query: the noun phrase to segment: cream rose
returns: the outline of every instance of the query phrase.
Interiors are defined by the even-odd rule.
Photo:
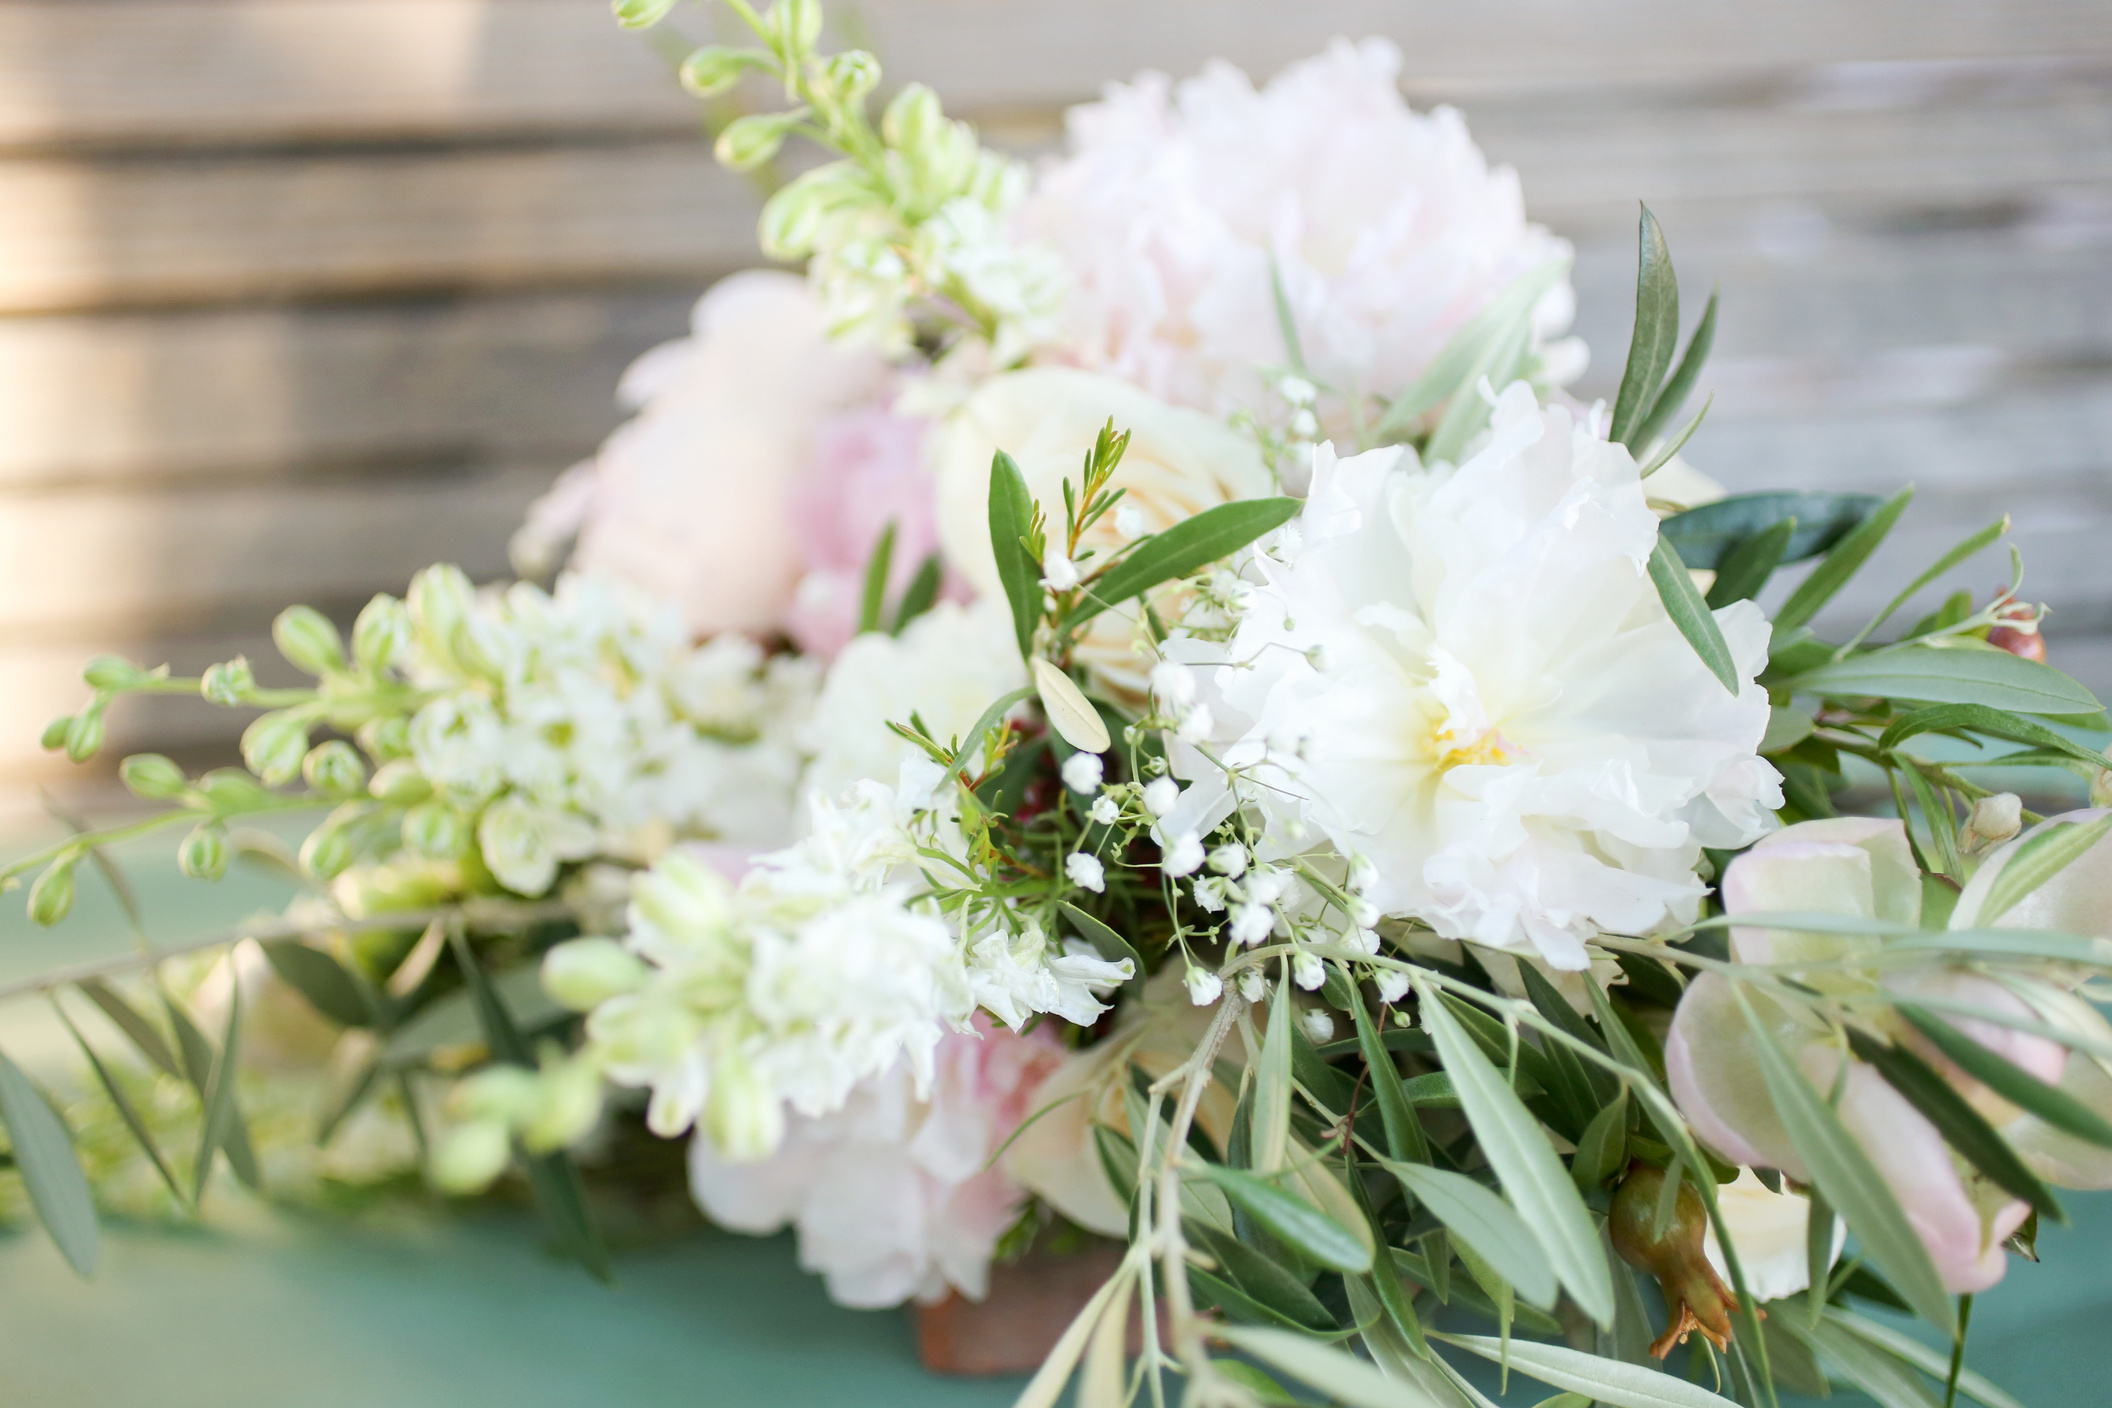
[[[1254,446],[1222,422],[1198,411],[1167,405],[1124,380],[1069,368],[1048,366],[994,377],[961,404],[933,439],[933,463],[940,496],[939,538],[947,557],[980,595],[1002,594],[988,532],[987,503],[991,458],[1000,447],[1016,461],[1031,491],[1051,520],[1052,534],[1061,533],[1064,478],[1076,479],[1096,436],[1109,419],[1132,436],[1112,485],[1124,489],[1123,513],[1106,515],[1087,532],[1080,546],[1104,556],[1126,541],[1123,531],[1158,532],[1216,505],[1271,492],[1271,478]],[[1119,690],[1141,695],[1144,674],[1132,649],[1136,620],[1133,612],[1109,611],[1093,624],[1083,652],[1088,666]]]

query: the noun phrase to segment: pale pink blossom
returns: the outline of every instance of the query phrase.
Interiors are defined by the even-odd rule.
[[[1341,392],[1392,395],[1406,388],[1453,332],[1521,274],[1571,255],[1568,244],[1527,221],[1515,171],[1490,167],[1454,109],[1413,113],[1397,89],[1402,55],[1386,40],[1357,43],[1338,40],[1323,54],[1290,66],[1258,92],[1246,75],[1221,62],[1178,84],[1158,72],[1107,89],[1100,102],[1075,108],[1067,118],[1071,155],[1046,167],[1019,218],[1023,233],[1056,249],[1073,276],[1057,356],[1127,378],[1163,399],[1221,413],[1262,407],[1265,367],[1289,363],[1271,290],[1274,259],[1311,376]],[[1533,310],[1535,331],[1551,338],[1569,325],[1574,295],[1562,278]],[[1582,347],[1566,345],[1549,369],[1559,381],[1582,369]]]
[[[831,1298],[861,1309],[939,1300],[951,1289],[975,1300],[987,1293],[990,1261],[998,1238],[1017,1216],[1025,1194],[992,1156],[1033,1109],[1036,1091],[1063,1060],[1062,1044],[1046,1029],[1021,1037],[978,1014],[973,1032],[948,1034],[938,1045],[929,1100],[918,1101],[908,1063],[860,1085],[842,1110],[819,1118],[791,1116],[783,1143],[773,1156],[757,1162],[729,1163],[702,1137],[692,1142],[691,1188],[707,1215],[733,1230],[765,1235],[791,1223],[797,1230],[802,1267],[825,1276]]]
[[[1841,1083],[1840,1115],[1894,1193],[1948,1288],[1959,1293],[1984,1289],[2000,1280],[2005,1268],[2004,1241],[2022,1222],[2029,1208],[1968,1174],[1936,1129],[1872,1067],[1851,1058],[1843,1074],[1841,1049],[1825,1030],[1799,1018],[1761,992],[1747,989],[1746,1001],[1819,1091]],[[1922,913],[1921,875],[1900,822],[1891,818],[1843,818],[1800,823],[1763,840],[1731,864],[1721,884],[1725,909],[1733,915],[1791,911],[1915,926]],[[1728,1158],[1808,1180],[1809,1173],[1765,1088],[1754,1036],[1737,1003],[1731,978],[1713,973],[1697,976],[1679,1006],[1665,1047],[1668,1083],[1698,1135]],[[1958,966],[1857,966],[1856,957],[1875,954],[1887,940],[1849,926],[1834,934],[1741,926],[1731,929],[1732,956],[1742,963],[1807,964],[1799,979],[1824,995],[1844,997],[1874,993],[1973,1006],[2014,1019],[2044,1022],[2048,1017],[1996,978]],[[2101,1153],[2075,1155],[2074,1142],[2039,1124],[1965,1076],[1902,1022],[1890,1034],[1930,1061],[1999,1127],[2037,1172],[2055,1183],[2099,1187],[2112,1183],[2112,1164]],[[2112,914],[2103,903],[2112,881],[2112,846],[2101,845],[1995,923],[2011,927],[2062,927],[2085,934],[2112,935]],[[2100,1110],[2112,1107],[2112,1084],[2092,1060],[2071,1057],[2060,1044],[1996,1022],[1946,1015],[1962,1032],[2044,1081],[2057,1082]],[[1990,856],[1960,899],[1951,927],[1971,927],[1998,871],[2020,842]],[[2039,984],[2052,1003],[2065,996],[2060,985]]]

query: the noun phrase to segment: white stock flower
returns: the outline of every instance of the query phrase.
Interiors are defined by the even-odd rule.
[[[1719,1209],[1736,1247],[1746,1282],[1757,1302],[1766,1302],[1805,1291],[1810,1286],[1807,1247],[1810,1201],[1796,1193],[1771,1191],[1750,1168],[1741,1168],[1737,1179],[1716,1189]],[[1730,1276],[1713,1219],[1704,1234],[1704,1253],[1711,1267],[1728,1283]],[[1837,1257],[1846,1237],[1846,1226],[1836,1219],[1832,1255]]]
[[[1218,974],[1197,967],[1191,967],[1186,970],[1183,980],[1192,1004],[1196,1006],[1208,1006],[1214,1004],[1222,994],[1223,984]]]
[[[968,957],[967,986],[975,1002],[1017,1032],[1035,1012],[1050,1012],[1080,1026],[1092,1026],[1109,1005],[1100,996],[1136,975],[1131,960],[1111,962],[1098,958],[1090,948],[1074,939],[1054,950],[1037,922],[1027,920],[1018,934],[996,931],[974,943]]]
[[[1702,846],[1741,847],[1770,828],[1780,782],[1754,753],[1769,717],[1766,693],[1752,679],[1767,655],[1767,622],[1753,603],[1717,611],[1743,685],[1735,696],[1721,686],[1669,619],[1645,570],[1657,530],[1632,458],[1517,384],[1502,393],[1485,446],[1460,466],[1421,470],[1407,449],[1382,449],[1344,461],[1322,448],[1296,551],[1254,561],[1255,595],[1229,646],[1169,640],[1169,654],[1191,650],[1212,685],[1222,744],[1267,751],[1242,794],[1271,817],[1272,832],[1310,822],[1343,854],[1367,857],[1376,872],[1365,896],[1377,909],[1492,948],[1538,953],[1559,969],[1585,966],[1584,940],[1602,930],[1639,935],[1694,914],[1704,889],[1694,873]],[[1197,755],[1176,759],[1199,782],[1183,800],[1182,823],[1212,826],[1234,805],[1222,773]]]
[[[1335,42],[1325,53],[1291,66],[1257,92],[1245,75],[1221,62],[1178,84],[1152,72],[1067,115],[1071,155],[1045,168],[1020,218],[1026,232],[1050,244],[1071,267],[1075,288],[1065,305],[1060,353],[1087,367],[1121,375],[1166,400],[1223,413],[1262,408],[1265,367],[1288,363],[1274,304],[1271,266],[1278,268],[1305,357],[1316,377],[1341,391],[1392,396],[1409,386],[1451,334],[1522,273],[1571,254],[1567,243],[1526,222],[1518,179],[1510,168],[1490,169],[1454,109],[1412,113],[1397,90],[1401,53],[1388,41]],[[1534,309],[1534,329],[1545,338],[1568,327],[1574,299],[1564,279]],[[1558,380],[1581,370],[1581,348],[1565,350]]]
[[[905,759],[922,754],[886,726],[919,715],[941,745],[970,729],[988,706],[1027,681],[1002,594],[966,607],[944,600],[912,622],[899,638],[870,632],[853,639],[831,665],[802,736],[814,754],[803,781],[809,795],[833,796],[860,779],[890,779]]]

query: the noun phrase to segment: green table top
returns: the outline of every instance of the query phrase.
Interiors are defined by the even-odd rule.
[[[613,1288],[545,1255],[529,1218],[501,1211],[451,1217],[404,1213],[347,1218],[267,1209],[226,1196],[201,1228],[108,1227],[101,1267],[92,1283],[75,1278],[38,1230],[0,1228],[0,1404],[7,1408],[94,1408],[135,1402],[165,1408],[540,1408],[789,1405],[794,1408],[1010,1404],[1020,1381],[936,1379],[917,1365],[908,1311],[855,1312],[830,1304],[819,1280],[798,1271],[789,1239],[707,1233],[622,1256]],[[2108,1402],[2104,1333],[2112,1327],[2112,1198],[2070,1194],[2073,1227],[2045,1229],[2040,1267],[2020,1264],[1976,1305],[1969,1362],[2032,1408],[2098,1408]],[[234,875],[216,887],[181,880],[158,847],[130,852],[153,936],[162,943],[209,931],[284,900],[280,886]],[[16,893],[0,903],[0,979],[123,949],[127,940],[115,906],[84,874],[79,910],[55,931],[30,930]],[[0,1044],[21,1056],[47,1038],[34,1003],[0,1010]],[[1519,1380],[1504,1404],[1533,1405],[1552,1391]],[[1845,1408],[1866,1400],[1842,1394],[1830,1401]]]

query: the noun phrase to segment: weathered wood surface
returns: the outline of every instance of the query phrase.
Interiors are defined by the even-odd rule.
[[[260,644],[271,610],[299,598],[342,611],[436,557],[495,573],[521,504],[615,425],[614,381],[631,356],[680,330],[705,281],[752,259],[753,193],[711,166],[665,53],[615,29],[597,0],[0,0],[0,787],[69,774],[32,749],[42,719],[77,704],[79,660],[101,648],[189,668]],[[1403,43],[1416,102],[1459,101],[1491,158],[1518,166],[1533,214],[1578,242],[1579,328],[1598,353],[1585,393],[1609,388],[1627,335],[1635,200],[1663,218],[1688,287],[1723,286],[1716,411],[1689,453],[1728,484],[1921,489],[1883,573],[1909,568],[2005,509],[2076,668],[2112,687],[2112,213],[2112,25],[2102,0],[1790,0],[1761,7],[1724,0],[1316,0],[865,0],[858,17],[894,80],[925,78],[1002,142],[1031,154],[1058,141],[1060,107],[1144,66],[1186,73],[1217,54],[1263,74],[1341,34],[1386,33]],[[225,742],[227,719],[202,708],[116,719],[113,748]],[[709,11],[684,5],[674,24],[701,39]],[[2000,572],[1990,557],[1959,579],[1984,591]],[[1873,588],[1849,591],[1841,615],[1868,611]]]

